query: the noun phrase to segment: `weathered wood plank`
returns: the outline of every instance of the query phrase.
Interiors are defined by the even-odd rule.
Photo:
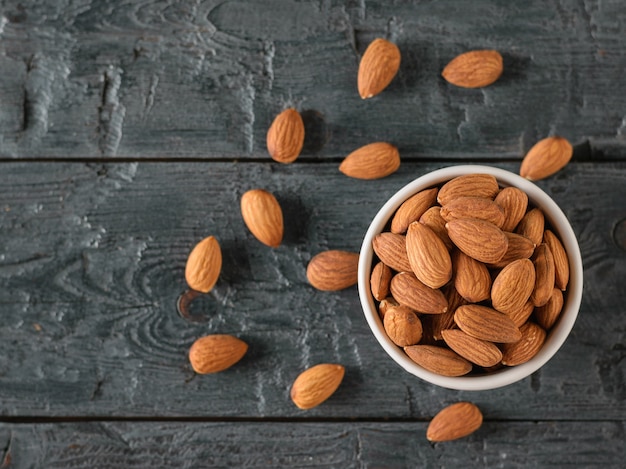
[[[7,416],[265,416],[422,417],[431,415],[450,399],[467,398],[488,406],[491,417],[502,419],[624,419],[626,415],[626,370],[623,311],[625,301],[626,251],[613,240],[614,227],[626,217],[622,203],[626,194],[626,164],[618,163],[600,165],[572,163],[555,177],[539,183],[565,210],[580,240],[585,267],[585,291],[579,320],[562,350],[538,374],[515,385],[489,392],[465,393],[435,388],[405,373],[386,356],[369,331],[361,312],[355,288],[333,293],[316,291],[306,283],[305,266],[314,254],[330,248],[358,250],[367,225],[385,199],[409,181],[443,163],[405,163],[395,175],[371,183],[345,178],[334,164],[306,164],[277,167],[271,164],[201,163],[66,164],[33,162],[0,164],[0,414]],[[195,302],[191,309],[206,320],[197,324],[178,317],[174,303],[185,287],[183,274],[186,257],[194,243],[212,233],[222,242],[224,269],[214,292]],[[237,208],[240,195],[253,186],[273,191],[284,208],[286,223],[285,243],[275,251],[260,244],[246,230]],[[194,339],[208,333],[233,333],[250,343],[249,354],[233,369],[213,376],[193,376],[185,355]],[[343,385],[327,403],[305,414],[289,401],[289,386],[301,369],[319,362],[342,362],[348,369]],[[515,171],[518,165],[499,165]]]
[[[472,8],[460,8],[457,2],[300,2],[293,0],[242,2],[90,2],[80,6],[68,0],[42,5],[33,0],[3,2],[0,33],[0,77],[0,157],[97,157],[101,156],[231,158],[266,157],[264,137],[273,116],[288,104],[313,113],[319,120],[310,119],[310,135],[317,135],[302,157],[337,158],[372,140],[388,140],[398,145],[403,154],[452,157],[470,154],[487,158],[518,157],[538,139],[556,131],[576,143],[588,140],[623,145],[626,101],[621,86],[626,60],[626,39],[620,26],[626,14],[620,1],[531,1],[521,7],[492,0],[473,1]],[[404,56],[399,75],[383,95],[363,102],[356,93],[355,79],[360,54],[376,35],[396,40]],[[495,85],[481,90],[458,89],[446,84],[439,75],[445,64],[460,52],[478,48],[498,48],[505,56],[505,74]]]
[[[217,467],[338,468],[361,467],[366,468],[465,467],[588,467],[621,468],[626,457],[624,422],[510,422],[486,421],[476,433],[462,440],[432,445],[425,439],[426,422],[414,423],[182,423],[110,422],[54,424],[0,424],[0,445],[9,450],[11,464],[5,467],[33,468],[37,467],[58,468],[143,468],[166,467],[194,468]]]

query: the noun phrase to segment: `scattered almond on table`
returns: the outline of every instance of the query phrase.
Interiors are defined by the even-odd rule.
[[[296,378],[291,387],[290,396],[295,405],[300,409],[307,410],[317,406],[325,401],[337,390],[343,379],[345,372],[345,368],[339,364],[331,364],[326,363],[316,365],[305,370]]]
[[[459,402],[443,408],[431,421],[427,429],[426,438],[432,442],[439,442],[455,440],[470,435],[481,427],[483,420],[482,412],[475,404],[468,402]]]
[[[216,373],[228,369],[240,360],[247,353],[248,345],[243,341],[233,336],[224,334],[215,334],[202,337],[195,341],[189,351],[189,360],[193,368],[197,373],[202,374]]]
[[[492,50],[475,50],[460,54],[447,64],[442,73],[443,78],[450,83],[457,86],[467,88],[479,88],[488,86],[497,81],[503,71],[503,60],[501,55],[498,51]]]
[[[185,270],[185,278],[190,288],[203,293],[207,293],[212,290],[220,275],[222,264],[222,255],[220,246],[217,240],[214,236],[209,236],[198,243],[192,250],[188,257]]]
[[[255,189],[245,192],[242,197],[240,204],[242,217],[246,225],[252,234],[262,243],[270,247],[278,247],[282,241],[284,230],[283,214],[280,205],[274,195],[269,192],[262,189]]]
[[[270,155],[275,161],[286,164],[294,162],[299,156],[304,144],[305,133],[304,122],[299,112],[293,108],[288,108],[276,116],[268,131],[266,139],[267,148]]]
[[[401,55],[400,51],[396,45],[389,41],[381,38],[377,38],[369,44],[361,59],[358,70],[357,85],[359,93],[362,99],[370,98],[382,92],[391,82],[399,70],[401,59]]]

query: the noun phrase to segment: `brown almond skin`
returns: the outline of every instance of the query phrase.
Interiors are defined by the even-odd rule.
[[[319,364],[305,370],[295,379],[290,392],[290,396],[295,405],[302,410],[307,410],[317,406],[324,402],[334,393],[341,383],[345,374],[345,370],[344,366],[337,364]]]
[[[414,345],[405,347],[404,348],[405,353],[417,364],[430,371],[445,376],[461,376],[470,372],[472,368],[472,364],[453,351],[443,347],[428,345]]]
[[[528,197],[526,193],[515,187],[506,187],[501,190],[495,198],[495,202],[501,207],[504,213],[505,220],[501,228],[506,232],[510,232],[514,230],[517,225],[521,220],[526,212],[528,207]]]
[[[504,344],[502,347],[502,355],[503,353],[502,363],[507,366],[515,366],[526,362],[533,358],[539,351],[543,345],[546,337],[546,333],[543,329],[533,322],[529,321],[519,328],[523,337],[516,343]]]
[[[404,234],[407,230],[409,225],[417,220],[435,203],[438,190],[437,188],[423,190],[412,196],[401,204],[393,216],[391,223],[390,232],[395,233]]]
[[[399,304],[392,296],[388,296],[379,303],[378,310],[380,318],[384,320],[384,317],[387,311],[393,307],[398,306],[399,306]]]
[[[442,240],[448,249],[449,250],[453,249],[454,246],[448,235],[447,231],[445,227],[446,221],[440,216],[441,207],[437,206],[434,206],[425,211],[420,218],[419,222],[431,228]]]
[[[534,290],[531,295],[531,300],[536,307],[545,305],[549,300],[552,295],[552,291],[555,284],[555,268],[553,256],[546,243],[538,245],[532,258],[532,261],[535,268],[536,277]]]
[[[516,233],[504,232],[508,239],[508,247],[504,256],[497,262],[488,265],[489,267],[496,268],[502,268],[516,260],[530,258],[533,254],[535,249],[535,245],[529,238]]]
[[[214,236],[209,236],[198,243],[192,250],[188,257],[185,270],[185,277],[188,284],[191,289],[204,293],[211,291],[218,279],[221,271],[222,263],[222,255],[220,246],[217,240]]]
[[[389,295],[390,282],[393,275],[391,270],[388,266],[381,262],[378,262],[371,271],[370,284],[372,294],[377,301],[381,301]]]
[[[459,295],[452,283],[443,288],[443,292],[448,304],[448,309],[445,313],[437,315],[432,315],[428,316],[431,333],[435,340],[443,340],[442,330],[453,328],[455,324],[454,321],[454,313],[459,306],[467,303],[465,299]]]
[[[494,343],[478,339],[471,336],[459,329],[442,330],[442,336],[447,345],[454,351],[467,360],[477,365],[484,367],[489,367],[494,366],[500,362],[502,358],[502,354],[500,350]]]
[[[428,440],[432,442],[441,442],[454,440],[468,436],[480,428],[483,421],[483,417],[479,408],[475,405],[469,402],[460,402],[451,405],[441,410],[433,419],[428,426],[426,435]]]
[[[195,372],[199,374],[203,374],[216,373],[228,369],[240,360],[247,353],[248,345],[243,341],[230,335],[218,334],[201,337],[196,340],[190,349],[189,354],[189,360]]]
[[[499,343],[511,343],[520,340],[521,334],[519,329],[508,316],[493,309],[485,306],[472,304],[459,306],[455,313],[455,321],[461,330],[474,337],[482,340]]]
[[[454,252],[453,259],[454,285],[457,291],[463,298],[469,302],[476,303],[489,299],[491,290],[491,277],[487,266],[483,263],[476,260],[457,250]]]
[[[406,250],[406,239],[404,235],[396,234],[388,232],[384,232],[375,236],[372,242],[372,246],[375,253],[381,261],[397,272],[411,271],[411,267]]]
[[[533,181],[543,179],[556,173],[568,164],[573,155],[573,148],[570,142],[564,138],[559,136],[552,136],[541,140],[532,147],[525,156],[520,167],[520,175],[525,178]]]
[[[243,219],[250,232],[261,242],[270,247],[276,248],[281,244],[284,231],[284,227],[282,210],[274,195],[267,191],[260,189],[253,189],[244,193],[241,199],[240,206]]]
[[[545,330],[548,331],[553,327],[561,313],[564,302],[563,292],[558,288],[554,288],[551,296],[548,302],[544,305],[534,309],[534,316],[537,324]]]
[[[413,272],[420,281],[426,285],[434,289],[439,288],[448,283],[452,276],[452,263],[450,255],[443,241],[438,237],[436,233],[426,226],[416,221],[409,225],[406,237],[406,246],[408,258]]]
[[[505,313],[514,323],[518,328],[522,326],[530,317],[532,315],[535,308],[532,301],[528,300],[522,307],[516,310],[509,313]]]
[[[475,218],[484,220],[492,223],[502,229],[505,219],[504,212],[500,206],[491,199],[482,197],[460,197],[451,201],[442,207],[440,214],[444,220],[449,221],[461,218]]]
[[[395,275],[391,281],[390,290],[395,300],[419,313],[430,314],[441,314],[447,312],[447,302],[445,297],[441,291],[430,288],[417,279],[413,273],[409,272],[402,272]]]
[[[527,212],[517,226],[515,232],[528,238],[536,245],[541,244],[544,235],[545,219],[543,212],[537,208],[533,208]]]
[[[491,199],[495,198],[499,191],[499,186],[495,177],[487,174],[469,174],[458,176],[445,183],[440,189],[437,196],[438,202],[443,206],[455,199],[459,197],[483,197]]]
[[[312,258],[308,265],[306,274],[309,282],[312,286],[319,290],[328,291],[336,291],[351,287],[357,283],[357,274],[359,257],[358,253],[336,250],[329,250],[318,254]]]
[[[524,306],[529,299],[534,289],[536,275],[533,263],[528,259],[521,259],[513,262],[502,269],[493,282],[491,292],[491,296],[493,308],[503,313],[510,314],[518,310]]]
[[[508,239],[504,232],[493,224],[479,219],[466,218],[452,220],[446,223],[446,227],[449,236],[453,243],[463,252],[467,255],[481,262],[488,263],[494,263],[499,261],[505,254],[508,248]]]
[[[421,322],[413,310],[405,306],[400,305],[387,310],[384,317],[383,323],[385,331],[390,339],[397,345],[401,347],[417,344],[421,340],[423,331]]]
[[[357,85],[359,93],[362,99],[368,99],[382,92],[389,84],[398,72],[401,60],[401,53],[397,46],[389,41],[381,38],[377,38],[369,44],[360,61],[357,80]]]
[[[481,88],[492,84],[499,78],[503,70],[503,60],[501,54],[494,50],[475,50],[461,54],[448,63],[442,72],[444,79],[450,83],[457,86],[467,88]]]
[[[400,156],[397,148],[389,143],[381,142],[376,142],[360,147],[348,155],[339,166],[339,170],[347,176],[358,179],[369,180],[379,179],[388,176],[396,171],[400,166]]]
[[[568,257],[563,245],[557,236],[550,230],[545,230],[543,236],[543,240],[548,246],[552,254],[555,265],[555,282],[557,287],[564,291],[566,290],[569,280],[570,273]]]
[[[295,109],[289,108],[277,115],[269,128],[266,139],[267,148],[270,155],[275,161],[286,164],[291,163],[297,159],[302,149],[304,142],[305,130],[303,121],[299,112]]]

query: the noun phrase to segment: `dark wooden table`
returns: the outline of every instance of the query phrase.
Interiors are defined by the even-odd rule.
[[[626,8],[621,0],[539,1],[227,1],[60,1],[6,0],[0,6],[0,468],[249,467],[625,467],[626,452]],[[385,355],[366,325],[355,288],[333,293],[316,291],[306,281],[305,268],[312,256],[326,249],[358,250],[369,221],[390,195],[430,169],[475,161],[517,172],[521,158],[534,142],[551,134],[560,134],[576,144],[573,161],[556,175],[538,183],[564,209],[579,239],[585,269],[583,302],[576,325],[564,346],[544,368],[521,382],[494,391],[460,392],[432,386],[406,373]],[[221,242],[225,265],[215,290],[191,303],[191,321],[178,315],[175,301],[186,288],[183,266],[194,243],[212,234]],[[403,55],[400,72],[389,88],[372,100],[361,101],[355,88],[359,56],[375,36],[396,41]],[[285,243],[275,250],[252,238],[240,217],[239,200],[244,191],[258,186],[274,192],[283,207],[286,223]],[[504,55],[505,72],[497,84],[470,91],[449,85],[439,75],[446,63],[462,51],[495,48]],[[211,333],[232,333],[249,343],[249,353],[235,367],[215,375],[194,375],[186,352],[196,338]],[[309,411],[298,410],[289,399],[290,384],[304,368],[322,362],[338,362],[347,368],[342,386],[327,402]],[[338,163],[353,149],[376,140],[397,144],[403,161],[399,172],[375,182],[347,178],[338,171]],[[307,140],[302,156],[291,166],[272,162],[265,149],[265,134],[274,116],[287,106],[296,106],[306,118]],[[461,441],[430,445],[424,437],[428,422],[443,406],[461,400],[474,401],[486,418],[481,430]]]

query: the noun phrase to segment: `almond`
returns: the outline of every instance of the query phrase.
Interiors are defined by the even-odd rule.
[[[299,112],[292,108],[288,108],[276,116],[268,131],[266,141],[269,154],[276,161],[282,163],[290,163],[296,160],[302,149],[304,142],[305,130],[303,121]]]
[[[555,284],[555,268],[553,256],[545,243],[538,245],[532,258],[536,276],[534,289],[531,295],[531,299],[535,307],[542,306],[546,304],[552,295],[552,291]]]
[[[538,208],[533,208],[527,212],[517,226],[515,232],[529,238],[535,245],[539,245],[542,241],[544,233],[545,219],[543,212]]]
[[[381,261],[392,269],[398,272],[411,271],[411,267],[406,250],[406,239],[404,235],[396,234],[388,232],[384,232],[375,236],[372,242],[372,246],[375,253]]]
[[[528,238],[519,234],[508,232],[504,232],[508,239],[508,247],[504,256],[497,262],[488,265],[489,267],[498,268],[502,268],[516,260],[530,258],[534,252],[535,244]]]
[[[261,189],[252,189],[243,194],[240,205],[243,219],[246,225],[253,235],[262,243],[270,247],[277,247],[281,244],[284,230],[282,209],[273,194]]]
[[[448,304],[448,308],[445,313],[436,315],[430,315],[426,318],[424,320],[428,319],[431,333],[435,340],[443,340],[442,330],[450,329],[455,325],[454,320],[454,314],[457,308],[462,304],[466,304],[466,300],[459,295],[453,284],[449,284],[444,290],[444,295]]]
[[[564,302],[563,294],[561,290],[557,288],[554,288],[550,298],[546,304],[534,310],[534,316],[539,326],[546,330],[550,330],[553,326],[560,315]]]
[[[454,85],[466,88],[478,88],[487,86],[493,83],[499,78],[503,71],[503,60],[501,54],[494,50],[474,50],[459,55],[447,64],[442,73],[445,80]]]
[[[298,376],[291,387],[290,396],[295,405],[299,408],[305,410],[310,409],[319,405],[328,399],[336,390],[342,382],[345,372],[344,366],[337,364],[319,364],[307,369]]]
[[[493,282],[491,293],[492,304],[495,309],[504,313],[510,314],[522,308],[529,299],[534,288],[536,275],[533,263],[528,259],[521,259],[511,263],[502,269]]]
[[[412,196],[402,203],[393,216],[390,229],[392,233],[404,234],[407,230],[409,225],[415,221],[419,220],[422,215],[435,203],[438,190],[437,188],[423,190]]]
[[[248,346],[244,341],[230,335],[218,334],[201,337],[195,341],[189,351],[189,360],[195,372],[201,374],[216,373],[227,369],[239,361],[246,353]]]
[[[431,288],[436,289],[446,284],[451,279],[452,271],[452,264],[449,252],[442,240],[438,237],[436,233],[426,226],[416,221],[410,224],[406,236],[406,246],[408,258],[413,272],[420,281]]]
[[[442,206],[447,204],[459,197],[483,197],[492,199],[498,194],[499,190],[498,182],[494,176],[487,174],[469,174],[458,176],[445,183],[440,189],[437,196],[437,200]]]
[[[488,263],[494,263],[500,260],[505,254],[508,248],[508,237],[496,225],[482,220],[468,218],[464,219],[458,219],[449,221],[445,225],[451,240],[460,250],[469,256],[481,262]]]
[[[552,254],[555,266],[555,282],[557,287],[564,291],[565,291],[569,281],[569,261],[563,245],[557,236],[551,230],[546,230],[543,235],[543,241],[546,243]]]
[[[372,294],[376,300],[381,301],[389,295],[389,288],[391,279],[393,274],[390,268],[382,262],[378,262],[371,271],[370,284]]]
[[[488,307],[479,305],[472,304],[459,306],[455,313],[455,321],[461,330],[476,338],[492,342],[503,343],[510,343],[518,341],[522,336],[519,329],[508,316]]]
[[[315,289],[326,291],[335,291],[344,289],[352,286],[357,283],[357,273],[359,257],[358,253],[336,250],[329,250],[315,255],[308,264],[306,274],[309,282]]]
[[[359,66],[357,83],[359,93],[362,99],[370,98],[378,94],[386,88],[396,75],[399,69],[401,59],[401,55],[397,46],[389,41],[381,38],[378,38],[370,43],[362,57]]]
[[[473,363],[482,367],[490,367],[495,365],[500,362],[502,358],[502,354],[500,350],[494,343],[475,338],[458,329],[442,330],[443,339],[450,348],[464,358]]]
[[[526,362],[533,358],[540,350],[546,338],[546,332],[540,327],[534,323],[529,321],[520,327],[522,337],[517,343],[504,344],[502,347],[502,355],[503,353],[502,363],[507,366],[515,366]]]
[[[428,345],[413,345],[404,347],[405,353],[417,364],[429,371],[445,376],[461,376],[470,372],[472,368],[471,363],[463,358],[452,350],[443,347]]]
[[[360,147],[348,155],[339,166],[339,170],[345,175],[353,178],[369,180],[377,179],[385,177],[397,171],[400,165],[400,158],[399,153],[396,147],[388,143],[382,142],[376,142]]]
[[[380,301],[378,308],[379,315],[383,320],[387,311],[391,308],[397,306],[399,306],[399,304],[391,295]]]
[[[188,257],[185,272],[186,281],[191,289],[204,293],[208,293],[214,286],[217,281],[221,271],[222,263],[222,255],[219,243],[215,237],[209,236],[198,243],[192,250]]]
[[[401,347],[417,344],[422,337],[422,325],[419,319],[413,310],[405,306],[400,305],[387,310],[385,314],[383,323],[385,331],[391,340],[397,345]]]
[[[501,227],[503,231],[510,232],[514,230],[523,217],[527,210],[528,204],[528,197],[526,193],[515,187],[506,187],[501,190],[495,198],[495,202],[501,207],[504,213],[505,221]]]
[[[573,148],[570,142],[563,137],[553,136],[541,140],[532,147],[525,156],[520,167],[520,175],[523,177],[533,181],[543,179],[552,175],[567,165],[573,156]]]
[[[442,240],[448,249],[451,250],[454,246],[448,235],[445,225],[446,221],[440,216],[441,207],[437,206],[434,206],[425,211],[421,217],[420,216],[419,222],[431,228]]]
[[[500,228],[503,226],[505,219],[504,213],[501,207],[491,199],[480,197],[458,197],[443,206],[440,213],[441,217],[446,221],[450,221],[454,219],[465,218],[475,218],[484,220],[492,223]]]
[[[516,310],[509,313],[505,313],[515,324],[518,328],[522,326],[529,318],[533,312],[535,308],[532,301],[528,300],[522,307]]]
[[[477,406],[469,402],[460,402],[451,405],[443,409],[433,418],[428,427],[426,435],[428,440],[432,442],[439,442],[455,440],[469,435],[479,429],[482,424],[483,418],[482,414]]]
[[[393,277],[391,281],[390,290],[394,298],[402,305],[404,305],[418,312],[428,314],[438,314],[445,313],[447,309],[447,302],[442,292],[431,288],[425,285],[417,279],[413,273],[407,272],[401,272]]]
[[[469,302],[476,303],[489,299],[491,290],[491,277],[486,265],[468,256],[460,251],[455,251],[453,258],[454,284],[456,290],[463,298]]]

